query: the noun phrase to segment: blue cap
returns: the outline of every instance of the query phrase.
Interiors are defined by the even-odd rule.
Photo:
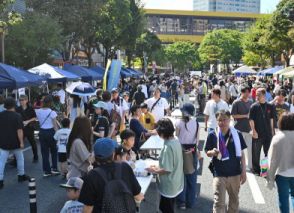
[[[105,158],[109,157],[115,152],[115,148],[119,145],[115,141],[109,138],[100,138],[102,139],[97,139],[94,146],[94,152],[95,156]]]
[[[107,108],[107,106],[105,102],[101,101],[100,101],[97,103],[92,105],[96,108],[101,108],[106,110]]]
[[[194,116],[195,112],[195,108],[193,104],[189,103],[185,103],[187,104],[184,104],[182,108],[180,109],[184,115],[185,116]]]

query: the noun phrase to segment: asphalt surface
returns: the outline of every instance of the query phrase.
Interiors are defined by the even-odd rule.
[[[52,213],[59,212],[66,200],[66,191],[58,186],[65,181],[60,176],[43,178],[41,162],[34,164],[32,162],[32,153],[30,149],[24,151],[25,161],[25,170],[28,175],[36,178],[37,188],[37,204],[38,212],[43,213]],[[251,180],[246,182],[241,188],[240,195],[240,212],[245,213],[279,213],[276,188],[271,191],[266,188],[265,183],[265,179],[260,177],[251,176]],[[4,182],[5,186],[0,192],[0,213],[26,213],[30,212],[29,203],[28,186],[28,182],[18,183],[16,174],[17,174],[16,168],[6,164]],[[209,160],[202,152],[204,158],[198,173],[197,187],[198,185],[197,206],[193,209],[188,209],[184,211],[177,209],[177,212],[185,212],[190,213],[194,212],[207,213],[212,212],[213,197],[212,184],[212,176],[208,168]],[[155,183],[152,183],[149,188],[145,196],[145,200],[141,205],[141,213],[156,213],[159,202],[157,189]],[[202,127],[200,130],[202,145],[207,135]],[[261,201],[261,205],[257,203]],[[203,123],[200,124],[203,127]]]

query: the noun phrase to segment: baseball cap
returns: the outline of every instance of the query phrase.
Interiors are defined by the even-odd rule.
[[[113,88],[111,91],[111,93],[114,93],[119,92],[118,88]]]
[[[190,103],[186,103],[186,105],[185,103],[181,109],[180,109],[184,115],[189,116],[193,116],[195,113],[195,109],[194,105]]]
[[[94,104],[92,105],[96,108],[108,109],[107,108],[106,103],[102,101],[97,102],[99,103]]]
[[[97,139],[94,146],[94,152],[95,156],[104,158],[109,157],[115,152],[115,148],[119,145],[115,141],[109,138],[100,138],[102,139]]]
[[[81,189],[83,184],[83,180],[81,178],[77,177],[73,177],[69,178],[69,179],[66,184],[60,184],[60,187],[65,188],[71,189],[75,189],[79,190]]]

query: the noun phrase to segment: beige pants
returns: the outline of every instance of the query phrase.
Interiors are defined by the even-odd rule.
[[[236,176],[228,177],[214,177],[213,181],[214,199],[213,209],[213,213],[238,213],[239,211],[239,199],[240,179],[240,175]],[[228,208],[227,210],[226,203],[226,192],[228,193],[229,197],[229,203]]]
[[[246,164],[249,170],[252,169],[252,135],[248,133],[244,132],[242,132],[243,137],[247,146],[247,151],[246,149],[245,154]]]

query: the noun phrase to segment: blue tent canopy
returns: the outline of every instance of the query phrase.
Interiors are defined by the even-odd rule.
[[[278,67],[269,68],[262,71],[262,75],[272,75],[277,72],[283,69],[283,67],[281,66],[276,66]]]
[[[140,71],[130,68],[128,68],[126,69],[130,70],[131,74],[132,72],[134,76],[135,75],[137,77],[143,76],[144,74]]]
[[[122,67],[121,70],[120,75],[121,73],[121,77],[126,78],[132,77],[134,75],[127,69]]]
[[[15,67],[8,65],[0,63],[0,75],[13,81],[13,88],[20,88],[30,86],[35,86],[40,85],[46,80],[45,78],[35,74],[33,74],[27,71],[19,69]]]
[[[84,81],[101,80],[103,79],[103,76],[97,72],[94,71],[80,66],[75,65],[65,64],[64,67],[65,70],[75,74],[76,75],[80,76],[83,82]]]
[[[90,70],[92,70],[98,73],[100,73],[98,74],[102,76],[102,78],[103,78],[105,71],[105,69],[103,67],[99,66],[93,66],[95,67],[91,67]]]
[[[0,89],[10,89],[14,87],[14,82],[13,80],[6,77],[0,75]]]
[[[59,68],[57,67],[53,67],[56,71],[65,77],[66,77],[67,80],[77,80],[81,78],[77,75],[67,71]]]

